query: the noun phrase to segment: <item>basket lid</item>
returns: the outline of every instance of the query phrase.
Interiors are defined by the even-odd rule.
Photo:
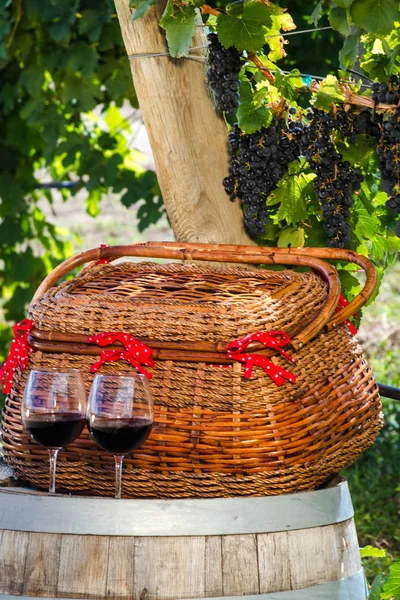
[[[265,269],[253,270],[242,268],[218,268],[200,265],[121,262],[89,266],[73,279],[51,289],[30,306],[30,316],[39,330],[91,336],[106,331],[125,331],[136,337],[165,341],[195,341],[226,342],[255,331],[281,330],[290,333],[314,318],[324,304],[327,292],[326,285],[320,277],[310,272],[297,273],[291,270],[274,271]]]

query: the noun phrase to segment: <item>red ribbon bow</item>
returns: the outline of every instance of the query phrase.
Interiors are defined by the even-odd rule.
[[[151,359],[152,349],[135,339],[132,335],[122,332],[107,332],[89,337],[87,341],[104,347],[119,341],[124,346],[125,350],[110,350],[102,352],[99,360],[91,366],[91,372],[94,373],[106,362],[114,362],[122,359],[128,362],[148,378],[152,378],[152,374],[145,370],[142,365],[154,367],[154,361]]]
[[[27,365],[29,352],[33,350],[28,343],[28,336],[34,324],[33,320],[25,319],[13,326],[14,337],[10,347],[9,355],[0,370],[0,386],[4,381],[3,391],[7,394],[11,392],[12,382],[14,374],[18,366],[23,371]]]
[[[338,305],[335,310],[335,313],[340,312],[343,308],[349,304],[349,303],[345,297],[345,296],[341,294],[339,298]],[[356,335],[357,334],[357,330],[349,319],[346,320],[341,323],[348,328],[352,335]],[[358,312],[357,314],[356,312],[354,316],[358,316]]]
[[[250,343],[257,341],[277,351],[287,360],[294,363],[294,359],[281,348],[290,342],[290,337],[285,333],[278,331],[273,331],[269,332],[257,332],[249,334],[242,338],[235,340],[228,344],[225,356],[229,359],[241,362],[246,365],[244,373],[244,378],[251,378],[253,367],[256,365],[262,367],[275,383],[280,386],[287,380],[292,383],[296,383],[296,375],[275,364],[266,357],[259,354],[243,354],[242,351],[246,349]]]

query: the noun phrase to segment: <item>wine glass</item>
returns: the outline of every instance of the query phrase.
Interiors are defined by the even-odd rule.
[[[147,439],[153,424],[154,416],[152,396],[146,376],[136,373],[131,373],[124,375],[95,375],[89,398],[88,415],[88,428],[93,439],[100,447],[114,455],[115,465],[115,498],[121,498],[122,470],[124,456],[138,447]]]
[[[85,425],[87,404],[86,392],[81,372],[75,368],[65,370],[31,370],[22,401],[21,413],[23,424],[34,440],[48,449],[50,458],[50,472],[49,493],[55,493],[56,464],[59,450],[74,441],[81,433]]]

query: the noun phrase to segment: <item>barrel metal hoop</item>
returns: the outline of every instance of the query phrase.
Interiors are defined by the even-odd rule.
[[[196,599],[192,598],[186,600],[367,600],[368,596],[368,592],[363,569],[360,569],[355,575],[335,581],[306,588],[288,591],[269,593],[265,594],[227,597],[219,597]],[[22,596],[0,595],[0,600],[32,600],[32,597]],[[35,597],[35,600],[68,600],[60,598],[39,598]]]
[[[112,498],[50,495],[20,488],[6,488],[0,491],[0,529],[30,532],[85,535],[138,536],[199,536],[268,533],[312,528],[339,523],[353,518],[354,512],[347,483],[343,478],[338,478],[336,485],[315,491],[276,496],[231,498],[155,500],[130,499],[117,501]]]

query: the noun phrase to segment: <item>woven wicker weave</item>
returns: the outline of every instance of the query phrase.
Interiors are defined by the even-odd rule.
[[[3,440],[6,459],[21,477],[42,488],[48,485],[47,451],[29,439],[21,424],[20,401],[30,368],[81,368],[89,391],[92,378],[90,367],[102,349],[86,344],[87,336],[110,330],[128,332],[153,347],[156,363],[150,383],[155,401],[155,425],[147,442],[124,461],[123,494],[141,497],[187,497],[279,494],[318,487],[368,449],[381,427],[381,405],[375,380],[355,339],[343,325],[332,328],[360,307],[374,288],[374,273],[368,259],[340,250],[332,257],[355,262],[367,270],[367,283],[361,295],[340,313],[334,313],[340,289],[334,268],[316,257],[330,257],[332,250],[292,250],[169,244],[159,246],[149,244],[90,251],[61,265],[39,288],[29,312],[36,325],[30,343],[35,348],[26,371],[16,373],[3,416]],[[255,331],[281,330],[292,336],[292,354],[297,363],[289,368],[297,377],[296,383],[277,387],[261,368],[255,368],[250,379],[243,379],[243,366],[226,358],[225,349],[229,341]],[[60,453],[57,474],[59,488],[112,495],[114,486],[113,458],[98,448],[85,431],[79,439]],[[311,266],[318,272],[252,270],[236,267],[148,263],[90,264],[74,279],[53,288],[58,278],[85,261],[125,254],[231,262],[300,264]],[[102,365],[102,373],[130,371],[131,365],[123,362]],[[286,361],[270,350],[262,352],[286,369]]]

